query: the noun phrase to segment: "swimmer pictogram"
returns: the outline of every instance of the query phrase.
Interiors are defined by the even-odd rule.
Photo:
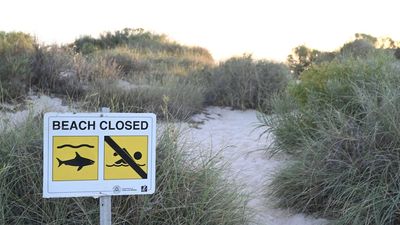
[[[116,154],[121,157],[121,159],[117,161],[112,165],[105,165],[109,167],[114,165],[121,166],[125,166],[126,164],[143,179],[147,179],[147,173],[140,167],[145,165],[136,163],[134,159],[130,155],[126,149],[122,148],[114,141],[112,137],[108,136],[104,136],[104,139],[107,144],[115,151],[114,156]],[[137,151],[134,155],[135,159],[141,159],[143,155],[139,152],[138,154]]]
[[[130,165],[124,161],[126,160],[122,159],[121,159],[116,161],[115,160],[114,164],[108,164],[105,166],[110,167],[122,167],[120,166],[126,167]],[[142,153],[140,151],[136,151],[133,156],[135,160],[140,160],[142,157]],[[122,148],[123,151],[133,160],[129,153],[128,152],[125,148]],[[138,164],[137,162],[137,165],[141,166],[145,166],[145,164]],[[116,152],[112,155],[117,156],[118,156],[118,154]]]

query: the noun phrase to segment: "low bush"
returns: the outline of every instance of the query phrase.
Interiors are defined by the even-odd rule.
[[[163,118],[164,112],[164,107],[167,107],[169,112],[173,118],[181,120],[189,119],[190,116],[201,111],[203,107],[204,97],[204,89],[191,83],[186,78],[172,77],[167,77],[163,82],[155,81],[143,84],[135,84],[120,80],[114,81],[101,81],[96,83],[90,91],[85,99],[88,108],[94,109],[99,106],[110,107],[112,111],[119,112],[151,112],[157,114],[159,118]]]
[[[289,80],[290,73],[287,67],[282,64],[265,61],[254,61],[249,55],[245,55],[242,57],[235,57],[221,63],[217,67],[213,68],[209,74],[209,78],[207,99],[209,104],[225,106],[229,106],[240,109],[255,108],[260,108],[266,111],[270,111],[270,97],[284,88]]]
[[[34,38],[27,34],[19,32],[10,32],[8,33],[0,31],[0,102],[15,100],[19,99],[25,95],[30,87],[30,80],[32,76],[31,69],[31,62],[35,47],[37,44]]]
[[[110,80],[122,77],[122,72],[119,66],[114,61],[101,57],[85,57],[79,54],[74,53],[72,50],[65,47],[53,46],[42,46],[37,48],[34,57],[32,70],[34,75],[31,83],[34,88],[38,91],[56,94],[60,94],[75,99],[83,98],[94,83],[99,80]]]
[[[112,201],[113,224],[224,224],[229,225],[246,223],[248,219],[245,215],[245,199],[234,186],[225,182],[218,173],[221,169],[214,160],[204,159],[203,163],[189,161],[183,157],[183,150],[178,144],[179,131],[170,125],[161,131],[157,142],[157,178],[156,183],[157,189],[154,195],[114,197]],[[1,154],[0,163],[0,224],[99,224],[99,209],[98,200],[87,198],[42,199],[42,160],[42,115],[35,118],[30,118],[24,123],[14,129],[5,131],[0,135]]]
[[[106,50],[98,52],[97,54],[107,59],[107,60],[115,62],[120,68],[125,75],[126,76],[130,76],[130,74],[137,73],[145,73],[149,71],[151,64],[147,62],[149,61],[142,59],[145,57],[138,52],[136,52],[127,48],[116,48],[114,49]]]
[[[136,49],[122,48],[116,48],[107,50],[99,51],[92,55],[106,59],[108,61],[114,62],[123,72],[125,79],[136,82],[139,80],[151,81],[155,79],[164,79],[164,77],[173,76],[189,76],[192,72],[212,64],[212,60],[209,61],[202,56],[192,55],[191,53],[187,52],[180,54],[173,54],[165,52],[140,51]]]
[[[358,58],[348,57],[335,59],[331,62],[313,66],[308,70],[302,73],[299,82],[292,82],[288,89],[291,95],[300,103],[302,107],[320,107],[324,109],[326,104],[332,104],[338,108],[344,107],[352,113],[356,113],[358,109],[358,105],[351,104],[354,93],[352,86],[357,85],[365,85],[364,81],[374,82],[381,79],[390,80],[394,79],[392,74],[396,67],[396,63],[393,57],[385,52],[376,51],[365,58]],[[373,85],[364,88],[370,88],[374,89]]]
[[[345,44],[341,47],[340,52],[341,55],[355,57],[364,57],[366,56],[375,50],[375,48],[374,43],[371,43],[370,41],[363,39],[357,39],[353,41]]]
[[[264,122],[276,137],[274,152],[286,152],[292,156],[293,161],[283,169],[277,172],[272,182],[269,194],[275,198],[279,206],[289,207],[297,211],[317,214],[334,219],[332,224],[360,224],[383,225],[398,224],[400,220],[398,208],[399,204],[400,160],[398,152],[400,148],[400,115],[400,93],[398,87],[400,83],[400,72],[398,64],[391,54],[375,53],[364,58],[345,58],[317,66],[313,66],[301,75],[300,83],[292,85],[288,91],[274,101],[273,116],[263,117]]]

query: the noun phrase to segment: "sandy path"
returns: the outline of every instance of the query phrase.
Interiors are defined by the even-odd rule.
[[[268,182],[272,172],[286,161],[283,159],[271,158],[266,157],[265,152],[260,150],[269,144],[271,140],[264,138],[258,139],[262,131],[259,129],[254,130],[258,122],[255,110],[237,111],[215,107],[209,107],[206,114],[197,115],[193,119],[196,121],[204,121],[196,128],[190,128],[185,132],[188,138],[200,143],[206,149],[210,149],[215,152],[222,151],[222,159],[232,166],[227,171],[225,176],[233,178],[237,182],[245,187],[244,191],[250,195],[250,200],[248,204],[251,210],[255,212],[254,220],[254,224],[280,225],[318,225],[327,223],[322,219],[316,219],[300,214],[292,214],[285,210],[275,209],[267,204],[268,200],[263,195],[264,184]]]
[[[17,106],[2,104],[4,105],[0,105],[0,109],[5,108],[10,110],[10,112],[0,110],[0,132],[2,132],[4,128],[11,128],[17,126],[22,123],[26,121],[30,116],[36,116],[43,112],[64,112],[71,111],[72,108],[63,105],[61,99],[57,98],[50,97],[45,95],[39,96],[28,96],[24,103],[22,104],[24,109],[20,110],[13,110]]]

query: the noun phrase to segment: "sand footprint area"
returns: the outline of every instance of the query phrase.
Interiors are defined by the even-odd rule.
[[[213,107],[208,107],[204,113],[196,115],[192,118],[199,125],[190,127],[184,130],[185,137],[198,143],[206,151],[220,152],[223,162],[229,166],[223,175],[244,187],[244,192],[249,195],[248,208],[255,214],[251,221],[255,224],[276,225],[322,225],[328,222],[323,219],[318,219],[302,214],[294,214],[284,209],[277,209],[272,206],[264,193],[267,184],[271,179],[272,173],[288,161],[285,158],[280,156],[268,157],[264,149],[272,143],[272,135],[264,135],[260,137],[263,131],[262,129],[257,129],[258,121],[257,116],[257,112],[253,110],[240,111],[227,108]]]

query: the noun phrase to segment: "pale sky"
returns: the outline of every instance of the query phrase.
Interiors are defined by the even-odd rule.
[[[36,36],[41,41],[47,43],[67,43],[84,34],[95,36],[104,31],[113,31],[125,28],[139,28],[158,33],[163,33],[182,44],[206,47],[217,61],[245,53],[251,53],[256,58],[264,58],[284,61],[293,48],[302,44],[322,50],[333,50],[352,38],[355,33],[365,33],[377,36],[389,36],[396,40],[400,40],[399,17],[400,13],[400,3],[395,0],[260,0],[204,0],[198,1],[184,0],[32,0],[0,0],[0,30],[7,31],[23,31]]]

